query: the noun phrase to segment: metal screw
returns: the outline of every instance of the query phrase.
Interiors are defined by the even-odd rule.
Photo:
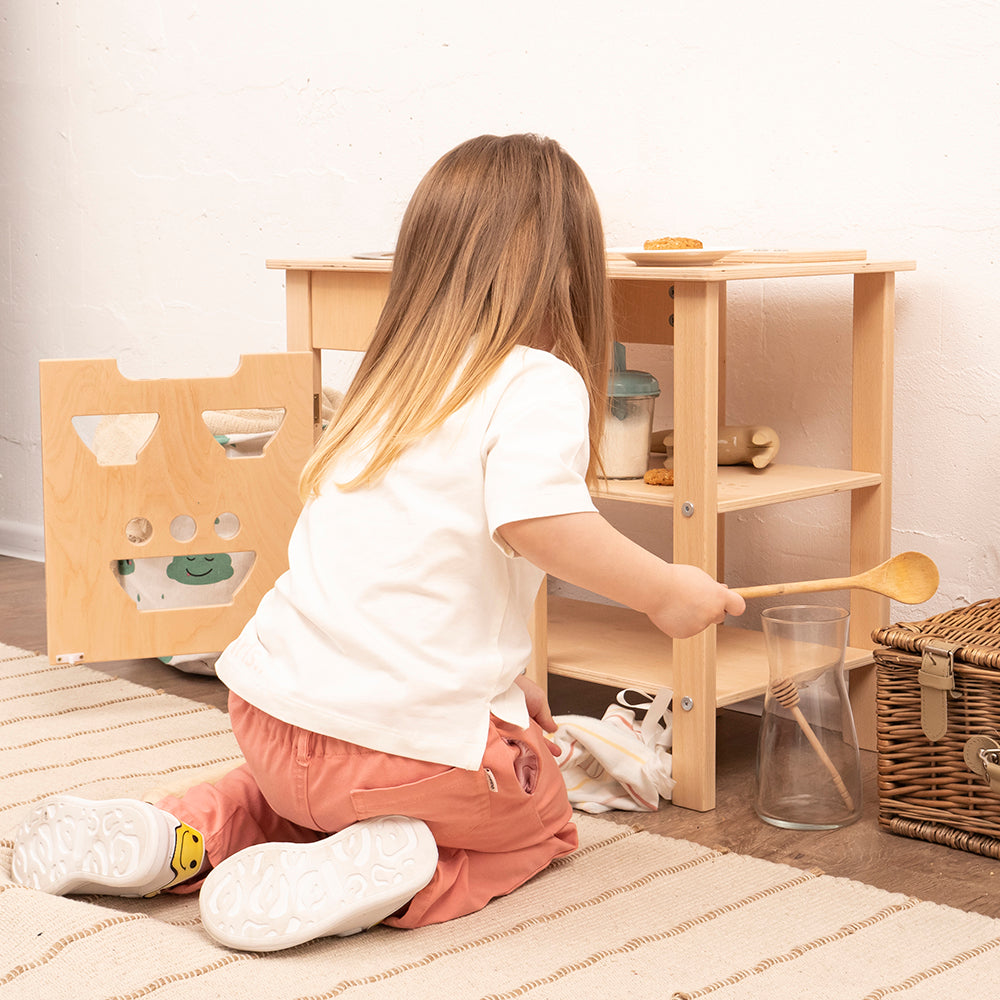
[[[684,517],[689,517],[693,516],[695,510],[694,506],[691,502],[687,501],[681,505],[681,511]]]
[[[688,712],[693,709],[693,699],[689,696],[685,696],[681,701],[681,707],[684,711]]]

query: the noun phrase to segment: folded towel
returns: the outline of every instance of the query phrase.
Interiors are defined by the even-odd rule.
[[[612,810],[653,811],[658,809],[660,799],[669,800],[676,783],[672,777],[672,757],[668,751],[672,741],[672,715],[668,707],[672,697],[671,689],[662,688],[651,701],[641,692],[623,690],[601,719],[572,715],[556,716],[558,729],[549,737],[560,750],[557,760],[565,781],[570,802],[581,811],[596,813]],[[636,720],[636,710],[646,710],[642,723]]]

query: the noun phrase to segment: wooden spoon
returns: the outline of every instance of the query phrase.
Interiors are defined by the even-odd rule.
[[[756,586],[733,589],[746,599],[751,598],[847,589],[862,589],[881,594],[901,603],[916,604],[929,600],[937,590],[939,582],[939,574],[935,563],[928,557],[919,552],[909,551],[898,555],[865,572],[849,577]]]

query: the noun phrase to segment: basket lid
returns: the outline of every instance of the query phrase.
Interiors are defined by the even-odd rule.
[[[937,639],[961,644],[954,654],[956,660],[980,667],[1000,668],[1000,598],[983,599],[966,607],[949,610],[917,622],[900,623],[875,630],[872,634],[872,641],[906,652],[922,654],[927,644]]]

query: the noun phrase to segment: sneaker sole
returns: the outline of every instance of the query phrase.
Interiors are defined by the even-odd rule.
[[[397,911],[432,880],[439,855],[431,833],[422,821],[394,816],[363,821],[313,844],[276,843],[247,848],[221,863],[209,875],[200,892],[200,910],[205,931],[222,944],[241,951],[277,951],[324,936],[346,936],[366,929]]]
[[[64,795],[44,801],[23,821],[16,834],[12,860],[12,876],[20,884],[49,894],[96,893],[139,897],[150,890],[148,883],[161,870],[163,858],[170,850],[173,834],[167,815],[150,805],[127,799],[92,801]]]

